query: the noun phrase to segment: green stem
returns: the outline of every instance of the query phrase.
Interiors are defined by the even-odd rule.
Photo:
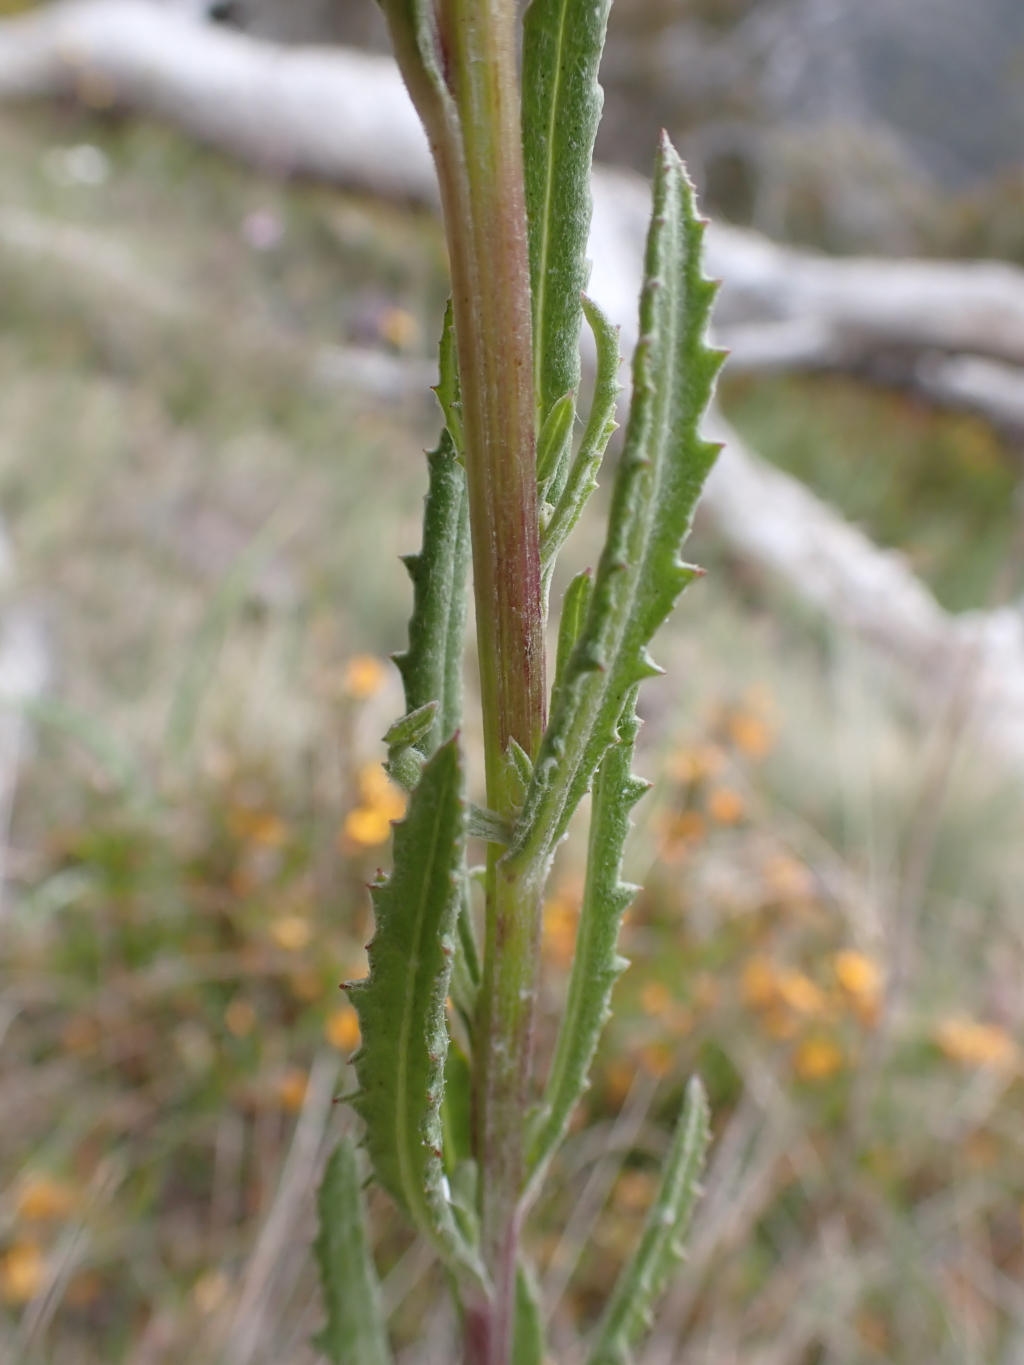
[[[544,727],[544,641],[536,483],[531,304],[513,4],[505,0],[441,0],[439,22],[444,64],[461,126],[462,154],[459,178],[442,174],[442,194],[449,242],[471,521],[488,806],[505,817],[514,817],[517,791],[505,761],[510,739],[535,757]],[[533,879],[505,870],[498,847],[491,846],[488,870],[485,956],[475,1059],[475,1146],[480,1169],[481,1250],[495,1290],[485,1330],[467,1333],[467,1351],[474,1365],[507,1365],[511,1352],[521,1197],[524,1180],[524,1127],[529,1094],[542,887]]]

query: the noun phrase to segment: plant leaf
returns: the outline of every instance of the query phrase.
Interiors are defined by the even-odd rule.
[[[509,862],[549,858],[615,735],[628,696],[638,681],[660,671],[647,654],[647,645],[697,571],[681,562],[678,552],[691,524],[695,505],[718,448],[702,440],[698,429],[723,358],[705,343],[715,286],[701,272],[703,222],[697,217],[693,188],[672,145],[663,137],[654,185],[654,210],[647,245],[645,279],[640,312],[640,337],[633,365],[633,395],[625,447],[616,475],[607,535],[586,620],[554,702],[514,841],[506,857]]]
[[[312,1344],[335,1365],[390,1365],[392,1358],[383,1324],[379,1286],[365,1232],[365,1219],[355,1146],[351,1138],[345,1135],[328,1162],[318,1196],[319,1233],[313,1248],[319,1265],[327,1322]]]
[[[544,1365],[545,1355],[545,1338],[544,1325],[535,1277],[529,1267],[521,1261],[517,1267],[516,1286],[514,1339],[511,1365]]]
[[[683,1243],[700,1190],[699,1184],[710,1140],[709,1111],[705,1091],[698,1077],[694,1076],[687,1086],[683,1108],[656,1197],[648,1213],[638,1249],[622,1271],[597,1329],[595,1344],[588,1358],[588,1365],[631,1365],[631,1350],[650,1323],[652,1310],[663,1292],[673,1270],[684,1255]]]
[[[582,321],[580,297],[587,280],[586,247],[592,210],[590,179],[593,148],[604,98],[597,78],[611,0],[532,0],[523,20],[522,119],[534,329],[534,371],[540,427],[562,395],[580,391],[579,337]]]
[[[617,425],[615,418],[617,399],[621,389],[618,378],[620,363],[619,330],[593,302],[583,297],[583,307],[595,339],[597,351],[597,370],[591,409],[579,449],[570,467],[563,489],[541,534],[542,571],[547,585],[559,551],[578,520],[587,501],[598,485],[596,477],[609,441]]]
[[[352,1102],[366,1123],[365,1143],[378,1181],[412,1222],[425,1233],[448,1262],[477,1273],[476,1261],[458,1233],[443,1184],[441,1108],[448,1038],[445,1004],[449,987],[464,859],[466,820],[461,763],[456,740],[450,740],[427,761],[404,818],[395,828],[393,873],[371,887],[377,928],[369,947],[370,976],[347,987],[359,1016],[363,1043],[353,1059],[360,1087]]]
[[[623,848],[631,826],[630,810],[650,786],[630,773],[639,723],[635,713],[635,688],[618,729],[618,740],[605,755],[594,783],[590,823],[587,870],[567,1001],[559,1025],[554,1055],[540,1111],[531,1125],[533,1133],[530,1145],[531,1189],[535,1191],[550,1158],[564,1137],[577,1102],[588,1086],[590,1066],[604,1026],[610,1014],[609,1003],[615,981],[628,964],[616,951],[622,917],[639,888],[621,880]]]
[[[436,449],[428,454],[429,484],[424,506],[422,550],[417,554],[403,557],[414,586],[413,612],[408,626],[409,642],[407,650],[394,656],[405,686],[406,712],[413,715],[433,701],[439,704],[433,722],[416,744],[427,757],[459,730],[462,723],[462,675],[467,603],[467,579],[470,555],[469,518],[466,478],[452,434],[446,426]],[[441,345],[441,376],[437,390],[443,408],[450,407],[458,388],[449,307]]]

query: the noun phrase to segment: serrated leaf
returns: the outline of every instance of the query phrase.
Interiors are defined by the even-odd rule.
[[[313,1247],[319,1266],[327,1322],[312,1343],[334,1365],[391,1365],[392,1358],[383,1324],[379,1286],[365,1232],[365,1218],[355,1146],[350,1137],[344,1137],[327,1164],[318,1197],[319,1234]]]
[[[439,704],[433,722],[415,745],[426,757],[460,729],[462,722],[462,675],[467,605],[467,580],[470,556],[469,512],[466,479],[453,436],[446,425],[437,448],[428,454],[429,484],[424,506],[422,550],[403,559],[413,582],[414,596],[407,651],[393,656],[403,679],[407,713],[416,714],[433,701]],[[443,409],[449,413],[458,384],[449,308],[440,349],[440,380],[436,390]]]
[[[611,0],[532,0],[523,20],[522,121],[533,306],[535,391],[541,424],[562,395],[579,392],[580,374],[579,341],[582,318],[580,297],[587,280],[586,248],[592,210],[590,178],[594,142],[604,96],[597,78]]]
[[[461,763],[456,740],[450,740],[427,761],[404,818],[394,829],[394,867],[390,877],[371,886],[377,927],[369,947],[369,976],[347,988],[360,1020],[362,1044],[353,1059],[360,1088],[352,1103],[366,1123],[365,1143],[377,1180],[411,1221],[430,1238],[449,1262],[476,1273],[475,1260],[458,1232],[444,1188],[440,1108],[444,1091],[444,1070],[448,1041],[445,1005],[449,987],[464,860],[466,817]]]
[[[584,297],[583,306],[595,339],[597,351],[597,370],[590,412],[579,449],[571,464],[564,486],[541,533],[542,569],[546,592],[558,553],[580,516],[588,500],[597,487],[597,474],[609,441],[617,425],[615,419],[617,399],[621,389],[618,376],[621,359],[619,347],[619,330],[593,302]]]
[[[710,1141],[708,1101],[700,1079],[694,1076],[687,1087],[683,1109],[662,1174],[658,1193],[649,1211],[637,1250],[622,1270],[597,1329],[595,1343],[588,1357],[588,1365],[631,1365],[631,1351],[650,1324],[651,1315],[673,1271],[684,1255],[684,1240],[700,1190],[700,1182]]]
[[[631,826],[630,811],[650,785],[632,776],[631,769],[639,722],[635,715],[635,688],[619,726],[618,741],[606,753],[594,784],[590,823],[587,868],[568,995],[560,1022],[553,1059],[540,1110],[531,1125],[529,1156],[532,1190],[536,1190],[550,1158],[564,1138],[575,1106],[589,1084],[589,1070],[604,1026],[610,1014],[610,998],[615,982],[627,964],[617,953],[621,919],[639,888],[621,880],[623,850]]]
[[[703,223],[697,216],[693,188],[671,144],[663,138],[654,185],[654,210],[647,244],[645,278],[640,314],[640,337],[633,365],[633,397],[624,451],[617,471],[606,539],[585,624],[557,693],[508,861],[542,859],[552,853],[615,736],[629,693],[640,680],[660,671],[647,654],[648,643],[696,572],[678,558],[703,484],[719,449],[702,440],[699,429],[723,356],[707,347],[706,335],[715,287],[701,272]]]

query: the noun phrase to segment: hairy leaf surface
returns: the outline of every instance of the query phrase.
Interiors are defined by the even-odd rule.
[[[635,689],[618,728],[618,741],[606,752],[594,784],[590,823],[587,870],[567,1001],[560,1021],[554,1056],[540,1112],[532,1125],[533,1135],[529,1156],[534,1189],[552,1155],[566,1134],[575,1105],[589,1084],[589,1071],[604,1025],[610,1015],[610,1000],[615,981],[628,964],[616,951],[622,917],[639,888],[621,880],[622,855],[631,824],[630,810],[651,785],[631,774],[636,735],[641,727],[635,713]]]
[[[314,1346],[335,1365],[390,1365],[392,1358],[384,1329],[378,1281],[366,1237],[365,1218],[355,1146],[351,1138],[346,1135],[329,1159],[318,1196],[319,1232],[314,1248],[319,1266],[327,1323],[314,1340]]]
[[[586,247],[592,210],[590,180],[593,147],[604,98],[597,77],[611,0],[532,0],[524,18],[522,84],[522,121],[534,323],[535,390],[541,422],[564,395],[580,391],[579,339],[582,320],[580,296],[587,279]]]
[[[444,744],[425,765],[403,821],[395,826],[393,873],[371,887],[377,928],[369,947],[370,976],[349,986],[350,997],[358,1012],[363,1042],[353,1059],[360,1087],[353,1104],[366,1122],[366,1145],[377,1179],[399,1206],[448,1259],[469,1265],[472,1259],[458,1234],[443,1183],[441,1109],[448,1038],[445,1008],[449,987],[464,858],[466,815],[461,764],[456,740]]]
[[[616,476],[607,534],[584,627],[567,666],[543,740],[509,860],[549,857],[612,742],[630,692],[639,681],[660,671],[647,654],[648,643],[696,572],[678,556],[704,481],[719,449],[701,439],[699,428],[723,357],[705,343],[715,286],[701,273],[703,223],[697,216],[693,188],[672,145],[663,138],[654,185],[654,211],[647,244],[645,278],[640,311],[640,337],[633,364],[633,396],[625,446]]]
[[[416,713],[433,701],[439,705],[429,729],[417,740],[417,748],[427,756],[460,729],[462,722],[462,674],[467,604],[467,580],[470,556],[469,516],[465,474],[453,436],[446,425],[437,448],[428,454],[429,484],[425,500],[422,551],[403,558],[414,587],[413,611],[409,624],[408,650],[393,657],[403,679],[407,713]],[[436,392],[449,421],[453,421],[458,390],[449,308],[441,344],[440,379]]]
[[[588,1365],[631,1365],[631,1351],[651,1321],[651,1314],[678,1262],[684,1257],[684,1240],[700,1190],[700,1181],[710,1140],[708,1101],[700,1079],[693,1076],[687,1088],[682,1113],[663,1172],[658,1193],[648,1213],[638,1248],[622,1270],[598,1327],[595,1345],[588,1359]]]

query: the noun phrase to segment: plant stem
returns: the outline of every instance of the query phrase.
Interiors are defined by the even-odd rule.
[[[531,306],[515,38],[515,5],[509,0],[441,0],[439,21],[444,67],[461,126],[461,174],[441,177],[450,252],[470,507],[488,805],[502,815],[513,817],[514,791],[504,757],[512,738],[534,757],[544,726],[544,641],[536,485]],[[466,1358],[473,1365],[507,1365],[511,1353],[521,1196],[524,1178],[524,1130],[530,1074],[542,887],[534,874],[506,868],[493,845],[488,862],[486,948],[475,1061],[475,1142],[480,1171],[481,1250],[495,1291],[483,1321],[472,1309],[467,1320]]]

